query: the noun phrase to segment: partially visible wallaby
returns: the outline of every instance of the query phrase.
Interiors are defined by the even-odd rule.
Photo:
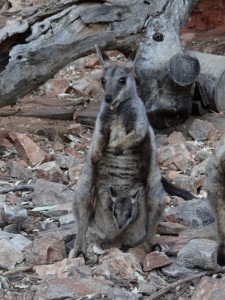
[[[219,265],[225,266],[225,136],[221,141],[219,145],[209,160],[206,170],[206,177],[205,181],[204,188],[207,192],[207,197],[210,204],[214,210],[217,224],[218,232],[219,243],[217,251],[217,260]]]
[[[113,218],[118,228],[118,229],[122,229],[129,225],[131,222],[135,221],[138,215],[138,200],[140,192],[140,190],[137,191],[129,197],[127,195],[123,195],[121,194],[112,187],[110,187],[110,195],[113,203],[112,204],[112,210]]]
[[[77,220],[77,233],[74,247],[69,256],[74,257],[82,253],[86,256],[86,235],[88,228],[98,234],[100,238],[113,241],[119,239],[122,246],[134,246],[143,242],[146,250],[150,251],[153,241],[157,224],[163,212],[165,204],[165,193],[161,181],[161,176],[156,157],[156,149],[153,131],[149,125],[148,120],[143,102],[138,96],[132,68],[113,64],[100,51],[97,46],[97,52],[100,62],[104,68],[102,83],[105,93],[98,116],[90,148],[80,177],[76,185],[75,190],[74,212]],[[137,201],[138,206],[137,217],[128,224],[119,229],[112,213],[109,208],[112,203],[109,186],[113,186],[115,190],[120,192],[127,199],[132,196],[135,191],[140,190]]]

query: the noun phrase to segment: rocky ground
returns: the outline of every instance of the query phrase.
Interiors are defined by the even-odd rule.
[[[100,299],[193,299],[222,299],[225,292],[223,272],[216,271],[216,239],[215,220],[207,202],[203,186],[205,175],[205,167],[212,152],[225,131],[224,114],[209,113],[201,117],[192,117],[183,125],[165,132],[157,131],[158,161],[163,174],[176,185],[188,189],[199,198],[189,201],[176,197],[167,197],[167,207],[164,217],[157,230],[156,242],[162,246],[162,252],[155,251],[146,255],[137,247],[125,253],[115,248],[105,250],[96,245],[93,249],[98,257],[98,262],[92,266],[85,265],[83,257],[72,259],[67,258],[76,234],[76,221],[72,215],[71,204],[73,197],[73,187],[70,183],[76,183],[80,173],[93,130],[93,118],[83,118],[85,126],[78,122],[79,117],[86,116],[96,101],[100,92],[98,80],[101,73],[95,54],[71,64],[33,94],[21,100],[15,110],[20,111],[41,111],[52,112],[58,106],[71,101],[63,110],[74,108],[74,120],[69,121],[19,117],[12,116],[1,119],[0,144],[1,157],[0,162],[1,181],[0,198],[0,276],[1,284],[0,299]],[[113,59],[123,59],[122,55],[116,52],[110,52]],[[8,111],[7,107],[0,112]]]
[[[162,173],[173,183],[190,191],[196,195],[196,199],[187,201],[177,197],[167,197],[167,207],[162,221],[158,226],[156,240],[162,247],[162,251],[155,251],[146,255],[139,247],[123,252],[115,248],[105,250],[96,245],[92,248],[99,260],[92,266],[86,265],[83,258],[68,259],[68,253],[72,246],[76,232],[76,221],[72,215],[71,206],[74,185],[79,177],[91,139],[100,91],[99,79],[101,75],[101,69],[94,54],[73,63],[58,73],[54,79],[50,80],[37,91],[21,100],[14,108],[7,107],[0,109],[0,229],[0,299],[36,300],[73,299],[140,299],[183,300],[224,299],[225,291],[225,281],[224,270],[219,269],[216,263],[216,230],[214,217],[207,202],[207,197],[203,186],[207,161],[225,132],[225,115],[221,113],[209,112],[202,116],[192,116],[184,125],[165,131],[157,131],[158,160]],[[210,53],[225,55],[224,29],[196,32],[189,29],[182,34],[182,42],[185,47]],[[113,59],[124,60],[123,56],[117,52],[109,52]],[[40,117],[17,116],[19,113],[32,114]],[[43,112],[50,117],[43,118]],[[55,117],[58,113],[61,119]]]

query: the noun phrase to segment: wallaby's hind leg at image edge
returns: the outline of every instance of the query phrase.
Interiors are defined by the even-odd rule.
[[[223,137],[215,151],[210,158],[208,164],[206,168],[206,176],[205,180],[204,187],[208,194],[207,197],[209,202],[215,213],[216,220],[217,226],[218,239],[219,243],[217,250],[217,261],[221,266],[225,266],[225,137]]]
[[[219,243],[217,251],[217,263],[221,265],[221,266],[225,266],[225,199],[218,199],[217,202],[217,206],[215,207],[215,211],[217,222],[218,231]]]

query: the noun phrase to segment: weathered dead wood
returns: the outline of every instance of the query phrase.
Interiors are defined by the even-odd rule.
[[[147,300],[153,300],[158,299],[163,295],[171,291],[177,287],[182,285],[188,282],[192,282],[193,281],[199,279],[204,276],[209,276],[214,274],[223,273],[225,272],[225,267],[222,267],[218,266],[218,268],[214,270],[208,271],[204,271],[198,274],[195,274],[183,279],[181,279],[173,283],[172,283],[153,294],[149,297],[148,296]]]
[[[197,59],[192,65],[186,77],[180,82],[170,71],[174,64],[172,59],[179,54],[180,63],[177,70],[178,75],[183,73],[183,69],[191,59],[182,50],[180,42],[180,29],[188,17],[196,0],[166,0],[156,1],[117,0],[87,1],[57,0],[51,1],[23,19],[0,30],[0,107],[16,103],[17,99],[31,92],[69,63],[74,60],[94,52],[94,46],[96,42],[102,49],[117,49],[127,55],[141,40],[143,44],[142,52],[137,62],[136,69],[140,85],[140,93],[146,105],[152,124],[157,127],[169,126],[178,119],[183,120],[191,113],[191,100],[194,88],[194,82],[198,74],[198,64]]]
[[[4,111],[0,112],[0,117],[17,116],[26,117],[30,117],[45,118],[52,119],[57,120],[55,119],[64,120],[72,120],[73,118],[74,112],[74,108],[70,108],[70,109],[56,109],[49,111],[38,110],[27,112],[18,111],[14,111],[8,110],[10,111]]]
[[[15,104],[18,98],[23,96],[32,91],[43,83],[70,62],[95,51],[93,46],[97,43],[101,47],[107,49],[119,49],[126,53],[131,50],[130,46],[141,36],[143,30],[146,26],[146,20],[157,12],[160,13],[163,9],[163,4],[167,2],[166,0],[158,2],[152,5],[148,5],[145,1],[111,1],[60,1],[58,5],[45,6],[32,16],[26,19],[17,22],[1,29],[0,34],[1,71],[0,76],[0,107],[11,104]]]
[[[34,185],[30,184],[26,184],[22,185],[17,185],[0,189],[0,194],[2,194],[12,192],[25,190],[29,191],[33,191],[34,189]]]
[[[184,52],[180,42],[180,31],[184,22],[185,22],[189,15],[195,1],[168,1],[164,8],[164,12],[149,20],[149,24],[146,28],[145,36],[142,40],[143,44],[141,55],[136,64],[136,70],[139,80],[141,97],[146,104],[147,111],[151,124],[155,127],[169,127],[177,123],[185,120],[191,113],[191,101],[194,91],[195,80],[198,76],[200,67],[197,59],[193,59],[191,56]]]
[[[200,75],[197,80],[198,87],[205,107],[213,110],[219,112],[225,110],[225,96],[224,98],[225,92],[225,57],[223,56],[203,53],[195,51],[189,51],[190,55],[195,56],[199,60],[201,67]]]

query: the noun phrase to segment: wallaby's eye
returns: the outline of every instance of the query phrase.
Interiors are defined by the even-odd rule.
[[[106,82],[106,80],[103,76],[101,80],[102,84],[103,86]]]
[[[126,77],[121,77],[119,80],[120,83],[124,85],[126,84]]]
[[[131,218],[131,213],[129,212],[125,214],[127,215],[126,216],[129,218]]]
[[[113,214],[116,218],[117,215],[117,212],[115,211],[114,210]]]

